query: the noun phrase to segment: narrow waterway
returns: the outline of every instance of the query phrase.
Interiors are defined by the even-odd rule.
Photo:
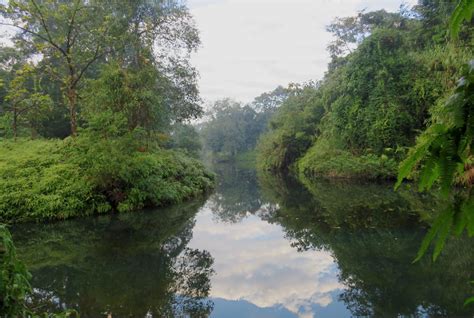
[[[433,264],[428,257],[417,263],[412,262],[427,227],[425,220],[442,205],[429,195],[421,195],[408,189],[394,192],[390,184],[368,184],[341,182],[309,182],[304,185],[288,177],[258,174],[254,171],[233,166],[215,167],[219,176],[217,190],[207,198],[196,199],[173,207],[119,215],[92,217],[48,224],[24,224],[12,229],[19,253],[33,274],[32,285],[36,294],[30,301],[34,306],[53,311],[69,308],[76,309],[84,317],[173,317],[348,317],[354,316],[395,317],[399,316],[422,317],[440,316],[453,317],[473,317],[474,308],[463,306],[463,301],[474,293],[474,287],[468,283],[474,279],[474,245],[472,240],[464,239],[450,240],[439,260]]]

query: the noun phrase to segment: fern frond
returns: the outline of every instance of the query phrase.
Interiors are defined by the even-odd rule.
[[[451,208],[446,214],[445,218],[443,217],[444,218],[438,231],[438,237],[437,237],[434,249],[433,255],[432,257],[433,261],[436,261],[442,250],[448,237],[452,227],[453,221],[453,214]]]
[[[448,208],[438,216],[434,223],[428,232],[425,236],[417,253],[417,255],[413,263],[414,263],[420,260],[426,252],[437,235],[438,235],[438,239],[436,245],[437,250],[439,250],[436,255],[436,258],[433,254],[433,259],[436,259],[440,252],[443,246],[447,236],[444,232],[448,231],[448,235],[452,224],[453,213],[451,208]],[[443,242],[439,242],[440,237],[444,238]]]
[[[426,162],[421,172],[420,176],[419,187],[419,191],[423,191],[431,188],[436,180],[439,178],[439,166],[434,158],[430,157]]]

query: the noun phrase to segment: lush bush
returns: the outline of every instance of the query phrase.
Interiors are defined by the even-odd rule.
[[[354,155],[348,151],[332,148],[328,146],[321,146],[321,144],[317,144],[308,151],[302,159],[298,161],[298,170],[306,176],[328,177],[335,178],[391,179],[396,177],[398,165],[397,161],[385,154],[379,155],[374,154]]]
[[[140,149],[135,146],[132,137],[109,139],[97,139],[85,133],[80,137],[63,141],[4,141],[0,143],[0,221],[21,221],[29,219],[63,219],[75,216],[109,212],[110,210],[129,211],[149,206],[156,206],[174,203],[203,192],[212,186],[213,176],[205,170],[202,164],[179,153],[160,149]]]
[[[68,160],[64,153],[64,143],[60,141],[2,141],[0,145],[0,217],[2,221],[11,220],[19,221],[24,219],[55,218],[65,218],[80,214],[89,214],[95,210],[102,211],[107,210],[106,199],[93,193],[94,185],[80,170],[78,165]]]

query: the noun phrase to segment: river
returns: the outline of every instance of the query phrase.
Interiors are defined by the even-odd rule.
[[[30,300],[32,306],[50,311],[59,311],[66,308],[75,309],[84,317],[302,317],[433,317],[474,317],[474,306],[464,308],[463,301],[474,293],[474,286],[468,283],[474,279],[474,246],[472,238],[450,239],[440,258],[434,264],[427,255],[421,262],[412,263],[427,228],[427,220],[443,205],[431,196],[404,189],[394,193],[391,184],[318,181],[301,183],[287,176],[257,174],[254,170],[223,165],[216,167],[218,182],[216,191],[205,198],[198,198],[175,206],[132,213],[92,217],[45,224],[24,224],[14,227],[12,232],[21,258],[31,270],[34,295]]]

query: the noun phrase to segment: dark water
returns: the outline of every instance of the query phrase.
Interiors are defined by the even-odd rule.
[[[199,199],[169,208],[134,213],[74,220],[52,224],[27,224],[16,227],[13,232],[20,255],[32,272],[35,295],[31,301],[33,306],[51,311],[74,307],[84,317],[104,317],[110,313],[114,317],[329,317],[371,316],[376,317],[474,317],[474,307],[463,307],[464,300],[474,294],[474,287],[468,283],[474,279],[474,245],[471,239],[450,240],[441,256],[434,265],[427,257],[419,263],[411,264],[426,229],[425,220],[442,205],[431,197],[404,190],[394,193],[387,184],[350,184],[346,182],[313,182],[303,185],[287,177],[271,175],[257,175],[255,171],[223,166],[218,169],[219,183],[216,192],[206,199]]]

